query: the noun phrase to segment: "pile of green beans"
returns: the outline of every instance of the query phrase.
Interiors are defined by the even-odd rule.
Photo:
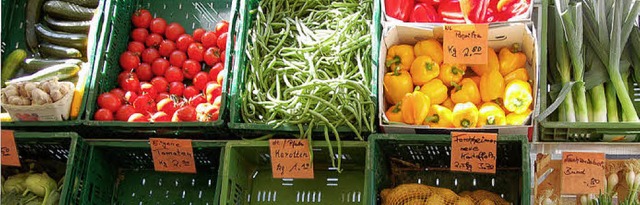
[[[311,138],[313,127],[323,128],[326,140],[331,141],[329,132],[335,136],[336,141],[340,141],[338,127],[347,127],[362,141],[361,133],[374,131],[375,103],[371,98],[372,62],[371,52],[372,0],[262,0],[256,9],[249,11],[255,17],[247,36],[248,41],[245,52],[248,58],[241,96],[243,100],[241,108],[243,120],[249,123],[265,123],[277,127],[286,124],[300,127],[300,138]],[[341,156],[340,142],[338,144],[338,156]],[[339,166],[341,157],[337,157]],[[329,153],[334,156],[332,148]]]

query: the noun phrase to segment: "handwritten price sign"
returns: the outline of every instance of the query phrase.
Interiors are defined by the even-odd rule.
[[[597,194],[604,190],[605,170],[605,166],[606,162],[604,153],[595,153],[573,152],[564,152],[563,155],[561,170],[561,177],[562,183],[561,192],[564,194]]]
[[[269,140],[272,166],[273,178],[289,178],[310,179],[314,179],[313,165],[311,161],[311,157],[309,147],[308,140],[290,139],[273,139]]]
[[[157,171],[186,173],[196,173],[196,170],[192,144],[191,140],[168,139],[160,138],[149,138],[154,164],[154,169]]]
[[[496,170],[496,162],[497,154],[496,156],[497,142],[497,134],[493,133],[476,133],[456,132],[452,132],[451,157],[451,171],[471,172],[480,173],[491,173],[495,174]]]
[[[16,145],[15,141],[14,132],[11,130],[2,130],[0,134],[1,134],[1,163],[2,165],[11,166],[16,166],[20,167],[19,155],[18,154]]]
[[[444,62],[450,64],[487,64],[488,54],[487,55],[488,35],[488,24],[449,24],[444,26],[443,46]]]

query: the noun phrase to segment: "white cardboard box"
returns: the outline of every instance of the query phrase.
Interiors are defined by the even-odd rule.
[[[383,133],[418,134],[440,134],[455,131],[492,132],[500,134],[507,134],[530,135],[533,131],[533,116],[537,111],[538,97],[537,99],[538,87],[538,69],[539,62],[538,51],[538,47],[535,35],[525,24],[517,23],[510,24],[500,24],[490,25],[488,33],[488,46],[494,49],[498,52],[500,48],[504,47],[511,46],[515,43],[519,43],[527,57],[526,67],[533,87],[533,111],[526,124],[521,126],[491,126],[480,128],[470,128],[466,129],[456,128],[431,128],[425,125],[389,124],[386,118],[385,113],[389,105],[385,102],[384,93],[383,79],[386,72],[386,67],[379,68],[378,73],[378,89],[379,117],[380,127]],[[419,41],[435,38],[442,41],[443,33],[443,26],[431,25],[416,27],[402,24],[389,27],[383,31],[380,46],[380,52],[379,59],[380,65],[385,65],[387,50],[390,46],[401,44],[415,45]]]

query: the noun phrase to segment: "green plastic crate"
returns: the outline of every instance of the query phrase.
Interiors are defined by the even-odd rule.
[[[369,147],[367,169],[367,204],[380,204],[379,192],[386,188],[392,188],[405,183],[418,183],[450,189],[457,193],[464,191],[473,191],[479,189],[490,191],[499,195],[511,203],[526,205],[530,204],[530,192],[531,194],[529,148],[527,142],[527,136],[498,136],[496,174],[480,174],[449,171],[450,165],[451,135],[424,135],[402,134],[376,134],[369,137]],[[391,172],[391,157],[417,166],[415,167],[399,167]]]
[[[237,2],[233,0],[187,0],[178,2],[167,0],[113,0],[107,9],[109,18],[107,22],[109,31],[109,35],[101,45],[105,49],[102,55],[96,57],[102,63],[94,73],[94,78],[91,84],[91,90],[87,104],[87,112],[84,124],[88,126],[84,131],[88,134],[98,129],[103,133],[111,135],[125,134],[129,137],[148,138],[150,134],[155,136],[162,135],[176,137],[189,135],[190,138],[204,138],[213,134],[227,133],[226,122],[228,118],[228,99],[227,95],[230,78],[226,78],[222,85],[223,89],[219,120],[211,122],[183,122],[177,123],[173,122],[153,123],[131,123],[120,121],[94,121],[93,116],[97,108],[97,97],[101,94],[117,87],[117,76],[122,70],[119,65],[119,55],[127,50],[132,25],[130,17],[137,9],[144,8],[150,11],[154,17],[163,17],[168,23],[176,22],[185,27],[185,31],[190,34],[197,28],[203,28],[207,30],[214,30],[216,23],[223,19],[230,21],[229,37],[227,43],[228,50],[234,46],[233,37],[236,33],[237,12],[231,12],[237,10]],[[226,52],[225,67],[228,77],[231,70],[232,52]]]
[[[232,141],[227,144],[224,162],[221,197],[220,205],[233,205],[288,204],[305,204],[309,203],[322,204],[364,204],[365,190],[365,169],[367,144],[363,142],[342,142],[342,173],[338,173],[331,165],[327,142],[321,141],[314,141],[311,145],[313,149],[314,179],[276,179],[272,178],[269,143],[265,141]],[[333,142],[333,148],[336,149],[337,144]]]
[[[87,150],[86,144],[76,133],[68,132],[24,132],[14,131],[15,140],[22,167],[22,168],[6,166],[2,166],[2,173],[5,178],[15,171],[19,170],[22,172],[29,170],[29,164],[24,160],[34,160],[43,164],[47,164],[42,171],[46,171],[50,176],[56,180],[64,177],[63,188],[60,194],[60,204],[76,204],[72,202],[78,197],[78,193],[72,191],[82,187],[82,182],[78,177],[84,174],[82,167],[87,163],[84,157]],[[59,163],[59,167],[51,166]],[[64,167],[64,170],[59,170],[60,167]]]
[[[240,20],[240,29],[234,53],[237,57],[234,61],[234,70],[233,83],[231,89],[231,96],[229,128],[236,134],[244,136],[256,136],[270,134],[300,134],[300,128],[289,124],[284,124],[274,129],[274,125],[251,123],[247,123],[242,120],[241,107],[242,99],[239,95],[243,90],[244,79],[246,74],[246,66],[247,58],[245,54],[245,49],[248,39],[248,32],[256,16],[250,14],[250,10],[254,9],[258,6],[259,0],[242,0],[239,12]],[[370,87],[372,100],[376,105],[375,109],[377,110],[377,93],[378,89],[377,78],[378,57],[380,46],[380,41],[382,26],[380,21],[381,17],[380,1],[373,0],[372,35],[372,78]],[[349,128],[345,126],[337,127],[337,129],[343,138],[346,135],[355,136]],[[319,127],[314,129],[314,135],[322,135],[325,128]],[[376,127],[377,123],[374,123],[374,130]],[[308,126],[304,126],[305,131]]]
[[[574,123],[562,122],[557,122],[557,111],[547,117],[539,122],[539,129],[538,140],[543,141],[613,141],[617,137],[627,142],[640,142],[640,123],[632,123],[628,122],[622,123],[596,122],[578,122]],[[546,86],[550,86],[547,77],[550,69],[555,69],[555,65],[549,65],[548,58],[548,45],[553,42],[548,42],[549,36],[555,34],[549,32],[549,20],[550,22],[549,12],[556,12],[550,6],[550,0],[542,0],[542,13],[541,17],[542,23],[542,34],[540,38],[541,55],[540,78],[540,110],[543,111],[556,100],[549,97],[548,91]],[[640,111],[640,81],[635,85],[634,93],[635,99],[632,99],[636,110]]]
[[[15,130],[34,131],[34,129],[38,131],[74,131],[72,128],[79,126],[83,118],[87,99],[89,95],[89,88],[92,77],[91,73],[93,72],[96,62],[94,56],[99,55],[101,51],[97,46],[105,35],[103,27],[105,21],[104,10],[107,1],[99,1],[102,2],[98,5],[96,14],[99,23],[91,28],[88,35],[90,40],[87,62],[86,63],[89,68],[85,85],[85,90],[78,116],[77,118],[65,121],[23,122],[18,121],[10,122],[2,122],[2,125]],[[33,54],[26,48],[25,33],[25,10],[27,1],[11,0],[2,0],[2,31],[5,32],[2,36],[2,59],[4,60],[6,56],[17,48],[23,49],[28,52],[28,56]],[[90,43],[92,38],[94,39],[93,44]]]
[[[98,204],[202,204],[217,204],[219,193],[220,163],[223,159],[224,149],[224,142],[208,141],[193,141],[192,145],[195,157],[197,174],[176,173],[168,172],[158,172],[154,171],[151,151],[149,141],[88,141],[89,149],[86,159],[88,162],[85,168],[85,175],[81,176],[84,183],[83,187],[77,191],[81,197],[77,204],[89,205]]]

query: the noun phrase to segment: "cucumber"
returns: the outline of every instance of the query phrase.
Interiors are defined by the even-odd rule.
[[[8,55],[6,59],[2,62],[2,66],[1,77],[0,81],[3,83],[10,79],[15,75],[19,68],[20,63],[26,58],[27,54],[25,50],[21,49],[16,49]]]
[[[41,43],[39,46],[39,50],[40,54],[46,57],[63,58],[81,58],[82,56],[81,52],[78,49],[61,46],[48,43]]]
[[[24,72],[29,73],[34,73],[45,68],[55,65],[60,64],[75,64],[80,66],[80,65],[84,62],[78,59],[58,59],[36,58],[28,58],[23,61],[22,66]]]
[[[70,3],[75,4],[86,7],[95,8],[98,6],[99,2],[99,0],[62,0],[62,1]]]
[[[61,19],[82,21],[91,20],[93,17],[95,9],[83,7],[78,5],[69,3],[62,1],[51,0],[46,2],[43,7],[44,11],[48,14],[56,17]]]
[[[10,80],[9,82],[6,82],[6,84],[10,84],[20,82],[38,82],[55,78],[58,78],[58,80],[62,80],[67,79],[74,76],[79,72],[80,68],[77,64],[59,64],[58,65],[54,65],[41,70],[31,75],[26,76]]]
[[[55,19],[47,15],[47,16],[44,17],[44,21],[48,27],[54,30],[59,31],[71,33],[80,33],[84,34],[88,33],[91,25],[91,21],[64,21]]]
[[[75,34],[71,33],[54,31],[45,26],[41,24],[36,24],[36,32],[41,40],[51,43],[59,45],[64,46],[80,49],[86,48],[87,40],[88,36],[84,34]]]
[[[26,16],[25,20],[26,24],[25,30],[26,38],[26,42],[28,47],[31,51],[35,53],[38,43],[38,41],[35,30],[35,24],[39,21],[41,13],[41,8],[45,0],[28,0],[26,10]]]

